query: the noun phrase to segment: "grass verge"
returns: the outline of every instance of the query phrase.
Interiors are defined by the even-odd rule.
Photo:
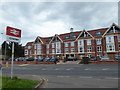
[[[0,75],[0,90],[2,89],[2,77]]]
[[[41,82],[39,81],[37,81],[25,79],[20,79],[16,77],[12,77],[14,78],[12,79],[9,77],[2,77],[2,86],[3,90],[5,89],[3,88],[33,88],[39,83]]]

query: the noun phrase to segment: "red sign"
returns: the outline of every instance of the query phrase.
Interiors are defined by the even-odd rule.
[[[11,27],[7,26],[6,36],[7,35],[15,37],[19,37],[20,39],[21,35],[21,31],[22,30]]]

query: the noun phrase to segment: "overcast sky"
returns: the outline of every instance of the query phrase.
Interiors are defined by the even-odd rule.
[[[74,29],[74,31],[83,30],[83,29],[90,30],[94,29],[99,28],[109,27],[113,22],[117,24],[118,18],[118,6],[117,2],[73,2],[29,2],[5,2],[0,4],[0,33],[5,33],[6,26],[9,26],[17,28],[22,30],[22,40],[21,42],[24,46],[27,42],[35,40],[36,37],[38,36],[42,36],[44,37],[49,36],[53,36],[56,34],[68,33],[71,30],[69,30],[72,26]],[[1,40],[5,40],[5,36],[3,34],[3,38],[0,37]]]

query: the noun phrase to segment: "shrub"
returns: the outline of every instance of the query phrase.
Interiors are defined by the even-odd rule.
[[[89,57],[83,57],[80,63],[81,64],[89,64]]]
[[[15,76],[11,79],[16,80],[19,78],[16,76]]]

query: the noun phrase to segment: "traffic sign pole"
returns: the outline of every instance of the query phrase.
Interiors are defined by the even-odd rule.
[[[14,61],[14,44],[15,42],[19,43],[21,39],[21,30],[19,29],[14,28],[7,26],[6,30],[7,40],[7,41],[12,42],[12,55],[11,68],[11,80],[13,77],[13,71],[14,67],[13,69]]]
[[[13,77],[13,67],[14,61],[13,63],[14,59],[14,41],[12,44],[12,57],[11,70],[11,80]]]

